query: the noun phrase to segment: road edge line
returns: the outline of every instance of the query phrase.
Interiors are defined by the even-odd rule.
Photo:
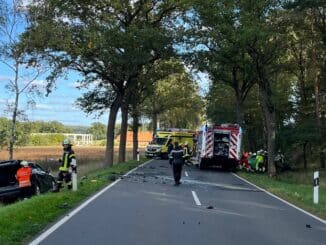
[[[195,191],[192,190],[191,193],[192,191],[193,198],[197,206],[201,206],[201,203]]]
[[[106,191],[118,183],[122,180],[120,177],[119,179],[113,182],[103,189],[98,192],[78,206],[59,220],[54,224],[43,232],[37,237],[30,242],[29,245],[36,245],[43,241],[45,239],[56,230],[65,223],[71,218],[84,208],[90,203]],[[124,177],[128,176],[128,175],[152,161],[152,159],[151,159],[140,165],[135,168],[132,169],[122,176]]]
[[[313,214],[289,202],[268,191],[267,190],[260,187],[241,177],[234,173],[232,173],[232,175],[253,186],[258,189],[275,198],[292,207],[315,219],[319,221],[324,224],[326,224],[326,220],[324,220]]]

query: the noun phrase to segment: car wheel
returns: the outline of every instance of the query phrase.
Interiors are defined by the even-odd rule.
[[[34,195],[38,196],[39,195],[41,194],[40,187],[38,183],[36,183],[34,187]]]
[[[57,182],[54,180],[52,180],[52,192],[58,192],[59,190]]]

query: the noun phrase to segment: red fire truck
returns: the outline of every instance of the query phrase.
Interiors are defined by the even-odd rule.
[[[234,171],[238,165],[241,157],[241,151],[242,129],[236,124],[222,124],[218,125],[212,126],[203,125],[198,132],[197,141],[197,148],[196,152],[197,162],[201,170],[209,166],[220,166],[224,169],[226,169]]]

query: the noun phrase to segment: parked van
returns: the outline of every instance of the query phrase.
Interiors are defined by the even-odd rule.
[[[181,145],[188,143],[188,146],[190,150],[189,154],[191,155],[192,154],[194,133],[193,131],[184,129],[169,129],[171,130],[161,131],[157,131],[157,132],[152,141],[146,146],[145,153],[146,157],[152,158],[153,157],[160,157],[165,159],[168,158],[167,147],[168,142],[171,138],[172,139],[172,143],[177,142]]]

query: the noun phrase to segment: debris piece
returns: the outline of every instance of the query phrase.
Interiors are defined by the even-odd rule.
[[[306,224],[306,228],[312,228],[310,224]]]
[[[58,207],[62,209],[65,209],[69,207],[68,203],[62,203],[64,204],[59,204]]]
[[[213,209],[215,207],[211,206],[207,206],[207,209]]]
[[[115,181],[116,180],[116,176],[114,175],[109,175],[108,179],[111,181]]]

